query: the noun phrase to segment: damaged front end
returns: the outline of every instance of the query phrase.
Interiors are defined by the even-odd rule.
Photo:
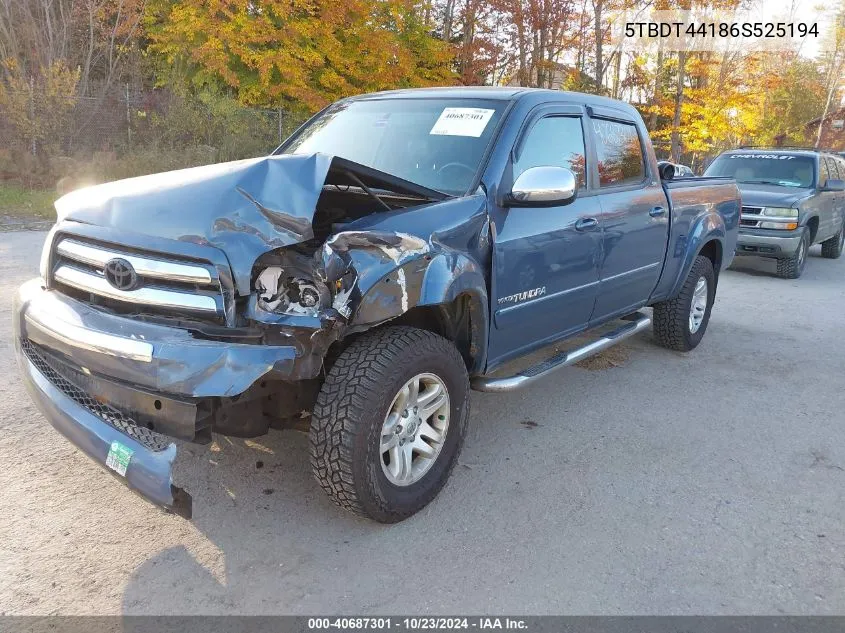
[[[191,497],[171,481],[176,448],[170,438],[201,443],[210,442],[212,432],[245,437],[265,434],[270,426],[284,426],[313,404],[331,347],[343,338],[408,313],[413,307],[453,302],[460,293],[472,293],[473,338],[486,341],[486,259],[489,255],[489,228],[483,195],[453,198],[348,161],[316,154],[309,156],[277,156],[143,177],[74,192],[57,202],[59,221],[49,236],[42,259],[42,278],[26,284],[18,292],[15,323],[18,358],[31,395],[52,425],[87,454],[149,500],[184,517],[191,515]]]
[[[406,234],[375,231],[345,231],[334,235],[312,252],[300,247],[279,250],[261,257],[256,264],[255,290],[250,296],[244,315],[247,320],[267,328],[268,337],[277,334],[296,337],[302,353],[299,364],[302,379],[313,378],[322,367],[329,347],[344,336],[355,324],[353,317],[361,304],[365,291],[371,290],[377,278],[384,277],[384,286],[376,292],[381,302],[393,305],[383,320],[408,312],[410,295],[403,263],[431,252],[429,245],[421,238]],[[390,285],[390,273],[395,274],[395,284]]]

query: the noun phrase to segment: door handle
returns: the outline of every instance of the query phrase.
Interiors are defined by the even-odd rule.
[[[587,231],[595,229],[598,225],[598,220],[595,218],[581,218],[575,222],[575,229],[579,231]]]
[[[652,217],[657,217],[661,216],[665,214],[665,208],[661,206],[655,206],[649,211],[649,215]]]

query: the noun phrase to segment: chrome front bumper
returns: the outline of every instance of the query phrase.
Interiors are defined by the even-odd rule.
[[[173,416],[207,398],[238,396],[264,376],[287,377],[296,370],[297,350],[295,346],[252,345],[195,338],[189,331],[130,319],[105,312],[43,287],[38,279],[21,286],[16,297],[14,322],[17,358],[29,393],[50,424],[101,466],[108,468],[108,457],[115,444],[132,454],[123,475],[110,470],[128,486],[157,505],[187,518],[191,516],[191,496],[172,483],[172,470],[177,448],[170,438],[135,423],[132,415],[124,415],[117,403],[85,389],[87,379],[110,383],[113,393],[129,393],[153,400],[163,415],[173,410]],[[73,368],[68,372],[65,361]]]
[[[17,354],[26,387],[38,408],[51,425],[92,459],[120,479],[130,488],[154,504],[190,520],[192,512],[192,497],[183,490],[173,485],[172,470],[177,451],[176,443],[171,443],[162,450],[153,450],[142,442],[122,432],[70,397],[52,382],[22,350],[18,339]],[[115,443],[132,451],[130,461],[123,477],[106,466],[109,452]]]
[[[151,323],[102,311],[55,291],[44,289],[37,278],[21,286],[16,297],[15,322],[17,337],[26,339],[74,360],[75,364],[97,374],[153,391],[190,398],[231,397],[241,394],[260,378],[271,373],[279,378],[292,377],[297,369],[297,349],[295,345],[266,345],[237,343],[195,337],[189,330]]]

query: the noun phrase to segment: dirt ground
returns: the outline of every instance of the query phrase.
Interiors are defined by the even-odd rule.
[[[649,333],[631,339],[609,356],[566,370],[524,391],[507,395],[473,394],[470,430],[461,460],[444,492],[422,513],[396,526],[378,525],[349,515],[328,501],[310,475],[306,436],[296,431],[276,432],[253,441],[218,439],[211,447],[181,446],[176,480],[195,496],[192,522],[160,513],[86,458],[45,423],[23,390],[15,367],[11,326],[14,287],[36,273],[43,232],[0,234],[0,339],[6,352],[0,362],[0,611],[6,614],[313,614],[317,613],[818,614],[845,614],[845,502],[845,336],[845,261],[822,260],[816,247],[801,280],[787,281],[770,277],[771,262],[747,262],[723,275],[710,327],[701,346],[689,356],[658,348]]]

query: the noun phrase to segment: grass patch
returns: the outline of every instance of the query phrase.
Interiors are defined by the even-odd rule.
[[[18,185],[6,183],[0,183],[0,216],[21,219],[46,220],[55,220],[55,211],[52,203],[59,197],[53,190],[34,190],[22,187]]]

